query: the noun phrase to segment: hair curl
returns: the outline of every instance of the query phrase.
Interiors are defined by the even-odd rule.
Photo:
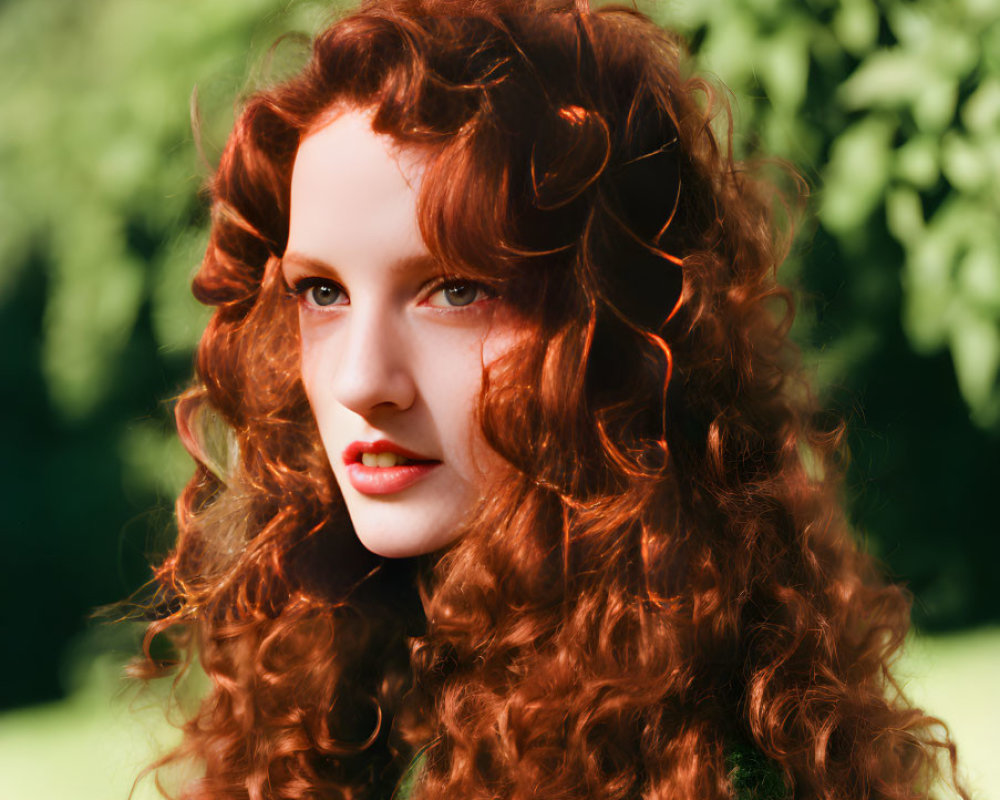
[[[147,675],[169,667],[149,656],[152,639],[165,631],[199,657],[212,685],[174,758],[197,757],[205,774],[185,789],[187,798],[387,798],[417,749],[425,751],[418,798],[727,798],[734,792],[725,756],[734,743],[748,743],[777,766],[791,798],[923,798],[951,744],[938,722],[906,704],[888,668],[908,629],[908,601],[901,588],[883,585],[852,542],[839,505],[838,430],[824,427],[787,339],[792,301],[774,278],[785,248],[775,231],[772,194],[712,131],[719,105],[708,82],[682,72],[680,44],[635,10],[519,0],[371,0],[317,36],[311,60],[299,76],[247,99],[211,183],[213,231],[193,292],[216,309],[197,352],[197,383],[177,403],[178,428],[198,467],[177,503],[178,545],[157,571],[157,613],[146,634]],[[501,281],[536,333],[488,370],[481,400],[482,430],[509,466],[455,545],[432,558],[393,562],[365,553],[353,535],[300,383],[294,306],[286,301],[279,268],[288,233],[290,175],[298,144],[337,105],[372,109],[374,129],[427,154],[418,218],[428,249],[452,269]]]

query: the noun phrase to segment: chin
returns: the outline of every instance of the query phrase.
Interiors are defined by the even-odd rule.
[[[388,558],[406,558],[429,554],[441,549],[451,543],[457,536],[453,529],[414,530],[403,523],[389,527],[354,523],[355,532],[362,545],[373,554]]]

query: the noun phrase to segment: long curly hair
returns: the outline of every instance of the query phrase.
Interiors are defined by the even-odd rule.
[[[910,625],[905,591],[885,584],[852,541],[840,506],[841,437],[813,401],[787,337],[793,303],[774,276],[789,239],[777,231],[774,189],[732,156],[725,107],[709,83],[684,71],[681,45],[635,9],[532,0],[368,0],[319,35],[302,73],[245,101],[211,184],[212,230],[193,293],[216,310],[198,348],[196,382],[177,404],[178,429],[198,466],[177,504],[177,546],[159,567],[143,671],[148,677],[177,665],[155,653],[160,634],[200,661],[211,685],[172,760],[195,758],[204,772],[184,789],[185,798],[388,798],[416,753],[423,753],[414,797],[721,800],[735,793],[729,752],[747,746],[771,764],[789,798],[923,798],[954,749],[942,725],[906,703],[889,669]],[[486,372],[479,411],[483,432],[506,465],[454,545],[433,556],[393,562],[367,553],[355,539],[300,382],[296,315],[279,270],[288,234],[290,172],[299,142],[337,106],[371,109],[374,130],[427,155],[417,214],[426,246],[453,273],[499,280],[532,333]]]

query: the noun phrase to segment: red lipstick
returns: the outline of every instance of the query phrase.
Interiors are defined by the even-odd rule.
[[[373,442],[353,441],[343,452],[342,457],[347,469],[347,477],[353,488],[360,493],[368,495],[381,495],[392,494],[406,489],[428,475],[443,462],[439,460],[430,459],[401,447],[388,440],[380,440]],[[378,455],[391,453],[407,462],[388,466],[371,466],[362,463],[362,457],[366,454]]]

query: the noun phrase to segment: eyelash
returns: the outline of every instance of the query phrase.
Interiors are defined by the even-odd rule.
[[[496,298],[498,294],[497,289],[481,282],[473,280],[455,277],[451,277],[442,280],[433,285],[424,298],[425,302],[437,294],[450,288],[459,287],[467,287],[474,288],[477,292],[477,297],[464,305],[448,306],[433,306],[438,308],[447,307],[455,309],[467,308],[479,302]],[[484,297],[478,297],[481,292]]]
[[[310,303],[308,295],[311,290],[322,287],[331,288],[347,298],[347,292],[336,282],[327,278],[317,277],[305,277],[295,282],[292,286],[288,287],[288,296],[295,299],[311,308],[320,309],[335,307],[348,304],[335,302],[327,305],[318,304],[314,301]],[[423,303],[440,292],[456,286],[466,286],[473,287],[486,297],[474,299],[465,305],[445,306],[433,306],[437,308],[449,308],[459,309],[466,308],[484,300],[488,300],[497,297],[498,293],[496,289],[482,282],[456,277],[449,277],[434,283],[424,294]]]
[[[342,287],[334,281],[325,278],[317,277],[306,277],[296,281],[288,290],[289,297],[297,299],[300,302],[315,308],[326,308],[338,305],[343,305],[343,303],[336,303],[325,306],[317,303],[308,303],[307,295],[313,289],[323,287],[331,288],[337,291],[346,297],[346,293]]]

